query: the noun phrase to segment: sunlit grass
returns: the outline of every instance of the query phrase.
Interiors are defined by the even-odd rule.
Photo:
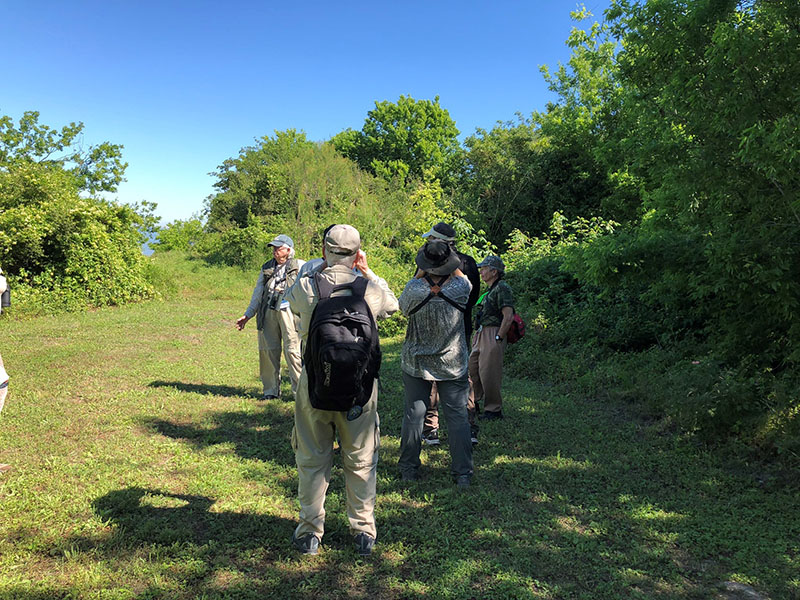
[[[774,599],[800,598],[800,509],[797,488],[786,483],[764,486],[749,469],[730,470],[718,457],[626,416],[622,409],[563,394],[531,381],[508,379],[504,420],[482,425],[473,487],[464,494],[451,485],[447,447],[423,450],[423,480],[406,485],[395,477],[403,404],[398,359],[401,337],[386,340],[380,404],[382,440],[377,506],[379,538],[373,558],[358,561],[350,546],[340,456],[335,457],[323,549],[318,557],[299,557],[288,544],[297,514],[295,461],[289,443],[294,411],[287,384],[279,401],[259,401],[255,330],[235,331],[232,323],[248,302],[252,276],[239,272],[209,273],[173,258],[168,261],[177,290],[170,300],[91,312],[0,323],[4,333],[1,349],[13,382],[6,409],[0,416],[0,461],[15,467],[0,477],[0,598],[171,598],[712,598],[723,581],[745,582]]]

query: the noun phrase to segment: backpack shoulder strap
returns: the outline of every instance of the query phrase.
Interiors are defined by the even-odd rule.
[[[320,300],[330,298],[333,291],[334,286],[324,277],[318,271],[313,273],[314,282],[317,288]]]
[[[364,298],[369,281],[363,277],[355,277],[353,281],[347,283],[333,284],[319,272],[315,272],[313,275],[318,291],[320,299],[326,299],[331,297],[333,293],[345,289],[349,289],[353,291],[353,296],[357,297]]]
[[[346,285],[353,290],[353,295],[358,296],[363,298],[365,296],[369,281],[365,277],[357,276],[351,283]]]

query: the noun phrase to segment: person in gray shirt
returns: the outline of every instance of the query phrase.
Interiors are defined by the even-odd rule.
[[[469,487],[473,472],[472,449],[467,411],[469,388],[467,373],[469,355],[464,324],[464,311],[472,286],[459,268],[460,259],[447,243],[440,240],[431,240],[417,254],[416,263],[419,268],[416,276],[407,283],[399,299],[400,309],[409,319],[401,356],[401,365],[405,396],[404,414],[401,435],[401,447],[398,465],[402,480],[415,480],[419,477],[423,422],[429,405],[432,384],[436,382],[447,425],[453,479],[459,487]]]

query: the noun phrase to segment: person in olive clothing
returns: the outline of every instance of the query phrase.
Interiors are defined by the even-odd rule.
[[[507,344],[506,335],[513,322],[514,309],[512,289],[503,279],[506,267],[499,256],[490,255],[478,265],[481,278],[490,288],[478,301],[476,320],[476,331],[469,360],[469,373],[472,383],[472,391],[469,404],[469,409],[472,416],[480,412],[481,404],[484,412],[478,415],[478,419],[502,419],[502,399],[501,395],[503,356]]]

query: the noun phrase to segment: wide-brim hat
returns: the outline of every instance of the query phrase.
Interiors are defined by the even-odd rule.
[[[448,275],[460,266],[460,259],[456,253],[450,248],[449,244],[441,240],[435,239],[427,242],[419,251],[416,257],[415,261],[417,265],[421,270],[434,275]]]

